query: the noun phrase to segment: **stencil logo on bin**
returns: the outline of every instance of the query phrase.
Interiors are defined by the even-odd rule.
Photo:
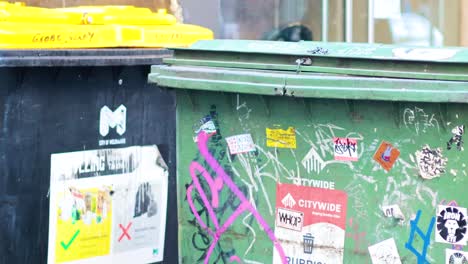
[[[296,204],[296,202],[293,197],[289,192],[282,200],[283,201],[281,201],[284,206],[287,207],[293,208]]]
[[[107,106],[103,106],[100,111],[100,115],[99,128],[100,135],[104,137],[108,135],[111,129],[115,129],[116,133],[121,136],[126,132],[126,119],[127,109],[124,105],[120,105],[114,112]]]

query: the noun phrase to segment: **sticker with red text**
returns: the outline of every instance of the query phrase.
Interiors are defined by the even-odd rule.
[[[252,138],[250,134],[243,134],[239,135],[228,137],[226,139],[229,149],[231,155],[249,152],[254,151],[256,150],[255,145]]]
[[[343,263],[343,258],[345,235],[347,200],[347,195],[344,191],[302,186],[290,184],[277,184],[276,210],[275,227],[275,236],[280,241],[287,241],[290,243],[283,243],[282,246],[285,252],[287,263]],[[281,263],[279,254],[275,251],[273,263]]]
[[[334,145],[334,154],[335,160],[350,161],[357,161],[358,159],[357,146],[357,140],[352,138],[339,138],[337,137],[333,139]]]

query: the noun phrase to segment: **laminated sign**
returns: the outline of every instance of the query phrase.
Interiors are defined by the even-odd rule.
[[[48,263],[151,263],[163,260],[167,200],[168,170],[156,146],[135,146],[118,149],[105,149],[56,154],[51,155],[51,172]]]
[[[295,149],[296,147],[296,136],[294,127],[290,127],[286,130],[282,129],[276,129],[266,128],[267,145],[268,147],[285,148],[291,148]]]
[[[276,212],[275,223],[275,236],[279,241],[283,241],[282,246],[285,252],[287,263],[343,263],[347,202],[347,195],[344,191],[294,185],[290,184],[277,184]],[[274,263],[282,263],[279,254],[274,250]]]

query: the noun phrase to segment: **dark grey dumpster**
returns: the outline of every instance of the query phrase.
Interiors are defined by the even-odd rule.
[[[166,214],[166,198],[168,208],[176,207],[176,197],[175,184],[175,100],[173,92],[151,87],[147,84],[147,76],[150,71],[149,65],[160,64],[162,58],[170,56],[170,51],[159,49],[106,49],[100,50],[62,50],[0,51],[0,222],[0,263],[16,264],[25,263],[63,263],[86,259],[99,259],[109,263],[148,263],[162,261],[172,263],[177,261],[177,224],[165,225],[177,222],[176,210]]]

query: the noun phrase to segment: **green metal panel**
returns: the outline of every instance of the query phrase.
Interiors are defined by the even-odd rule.
[[[199,41],[191,46],[189,50],[210,51],[225,51],[243,53],[285,55],[283,54],[296,55],[309,55],[359,59],[360,58],[383,60],[399,60],[399,51],[418,50],[422,52],[419,57],[412,57],[407,53],[407,59],[411,60],[432,62],[435,60],[443,62],[466,63],[468,60],[468,49],[459,47],[432,48],[403,46],[380,44],[352,43],[315,42],[311,41],[291,42],[263,41],[239,40],[212,40],[210,41]]]
[[[259,69],[280,70],[368,76],[439,80],[468,80],[468,48],[439,48],[403,47],[388,45],[353,44],[333,43],[307,42],[292,43],[288,42],[248,41],[237,40],[224,41],[199,41],[189,49],[177,49],[175,58],[169,58],[165,60],[167,63],[181,65]],[[300,68],[297,64],[303,59]]]
[[[456,129],[468,122],[467,82],[461,81],[422,80],[399,78],[373,78],[262,69],[238,69],[194,64],[154,67],[149,79],[161,85],[177,89],[177,150],[179,237],[180,263],[281,263],[274,255],[284,251],[290,263],[372,263],[368,248],[387,239],[394,239],[402,263],[445,263],[446,249],[464,247],[435,241],[436,230],[445,226],[438,224],[437,213],[438,205],[468,207],[468,197],[464,191],[468,185],[467,165],[468,157]],[[281,237],[285,227],[279,227],[278,212],[289,207],[298,209],[284,194],[278,195],[289,184],[305,187],[306,193],[290,192],[296,204],[301,204],[300,197],[316,193],[324,195],[319,199],[334,201],[342,191],[346,194],[344,245],[333,241],[338,236],[327,229],[312,234],[316,239],[311,254],[305,252],[305,225],[299,230],[289,230],[288,237]],[[254,144],[245,153],[231,154],[230,137],[249,134]],[[284,133],[275,143],[267,139],[268,129],[290,129],[291,134]],[[345,146],[348,153],[356,153],[357,161],[338,160]],[[335,143],[336,138],[355,140],[357,148]],[[394,217],[386,215],[385,206],[393,206]],[[315,256],[318,251],[326,255],[323,259],[336,259],[326,262]],[[278,143],[289,144],[291,148],[272,147]],[[376,251],[385,253],[390,247],[385,245]],[[384,141],[392,145],[389,156]],[[323,184],[332,185],[335,191],[327,190]],[[324,242],[323,237],[330,238],[331,243]],[[394,164],[389,170],[383,168],[389,164]],[[315,260],[307,262],[305,255]],[[401,209],[401,216],[395,211]]]

